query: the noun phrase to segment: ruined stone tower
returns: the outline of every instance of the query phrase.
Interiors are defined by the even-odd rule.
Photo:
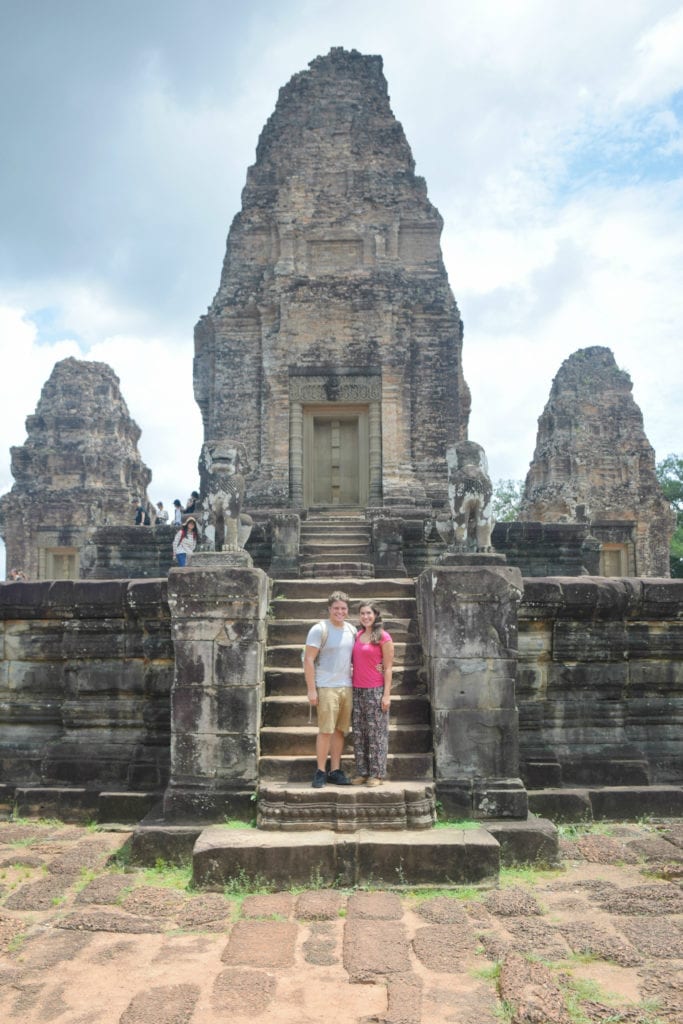
[[[194,392],[202,413],[205,440],[233,439],[244,444],[248,462],[246,503],[253,508],[303,508],[315,506],[441,505],[446,498],[446,445],[466,438],[470,400],[461,365],[462,325],[439,250],[442,218],[429,201],[424,180],[414,174],[414,162],[402,128],[391,111],[381,58],[336,48],[315,60],[281,89],[276,108],[260,136],[255,163],[248,171],[241,209],[231,225],[218,293],[195,330]]]
[[[0,500],[0,531],[7,548],[7,565],[21,567],[31,579],[79,578],[80,554],[95,528],[108,524],[132,523],[131,501],[135,498],[145,499],[152,473],[142,462],[137,446],[141,431],[130,416],[119,388],[119,379],[107,364],[67,358],[57,363],[42,390],[35,414],[26,418],[27,441],[21,446],[11,448],[11,467],[16,484]]]
[[[562,365],[553,382],[549,399],[539,421],[536,448],[526,479],[520,519],[549,523],[590,522],[591,533],[602,543],[601,572],[609,576],[669,576],[669,548],[674,526],[674,515],[661,490],[655,472],[655,454],[645,435],[641,411],[632,396],[632,384],[628,374],[618,368],[610,348],[596,346],[576,351]]]

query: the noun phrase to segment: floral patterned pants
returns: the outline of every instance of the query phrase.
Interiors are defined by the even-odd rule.
[[[383,711],[381,706],[383,691],[383,686],[368,688],[353,688],[353,704],[352,721],[355,767],[358,775],[381,778],[385,778],[388,746],[389,711]]]

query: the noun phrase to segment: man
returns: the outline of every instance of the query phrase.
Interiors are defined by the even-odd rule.
[[[337,785],[350,785],[350,781],[340,767],[345,735],[350,730],[352,703],[351,660],[356,630],[346,621],[348,614],[348,595],[336,590],[328,598],[328,620],[316,623],[308,632],[304,656],[304,671],[309,703],[318,709],[318,734],[316,740],[317,769],[312,782],[312,788],[322,788],[327,782]],[[330,760],[330,772],[325,772],[328,755]]]

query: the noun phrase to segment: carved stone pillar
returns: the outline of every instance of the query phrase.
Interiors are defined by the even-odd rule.
[[[426,659],[432,714],[437,795],[449,815],[479,818],[527,818],[528,804],[526,791],[518,776],[518,713],[514,702],[517,655],[517,611],[523,587],[519,569],[478,563],[470,566],[434,567],[423,572],[417,582],[418,614]]]
[[[369,506],[381,505],[382,501],[382,445],[381,422],[381,403],[376,401],[369,404],[368,413],[369,443]]]
[[[303,407],[301,402],[290,401],[290,497],[292,505],[299,508],[303,507],[303,465],[304,461],[303,438]]]
[[[171,775],[164,799],[164,817],[175,822],[184,819],[214,821],[227,815],[244,816],[251,813],[251,801],[258,779],[260,712],[264,674],[268,579],[263,570],[230,566],[224,562],[213,567],[203,566],[170,570],[168,584],[168,600],[171,613],[175,658],[175,673],[172,691],[171,733]]]

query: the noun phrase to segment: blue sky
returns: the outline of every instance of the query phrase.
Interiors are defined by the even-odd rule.
[[[202,427],[192,393],[192,329],[217,289],[226,238],[261,129],[274,107],[280,86],[335,44],[382,55],[394,113],[401,121],[432,200],[444,218],[442,245],[449,278],[465,324],[464,369],[474,400],[469,436],[485,445],[493,478],[523,478],[533,451],[537,422],[560,364],[575,349],[596,344],[611,346],[618,364],[630,372],[649,438],[659,457],[683,449],[680,412],[683,287],[683,3],[667,0],[479,0],[411,1],[262,0],[248,5],[227,0],[113,0],[107,4],[86,0],[0,0],[0,347],[11,377],[0,411],[0,493],[10,488],[9,447],[25,439],[24,424],[55,361],[69,354],[111,363],[132,414],[142,429],[141,452],[154,474],[149,497],[167,502],[195,487]],[[179,452],[176,427],[180,416],[184,442]]]

